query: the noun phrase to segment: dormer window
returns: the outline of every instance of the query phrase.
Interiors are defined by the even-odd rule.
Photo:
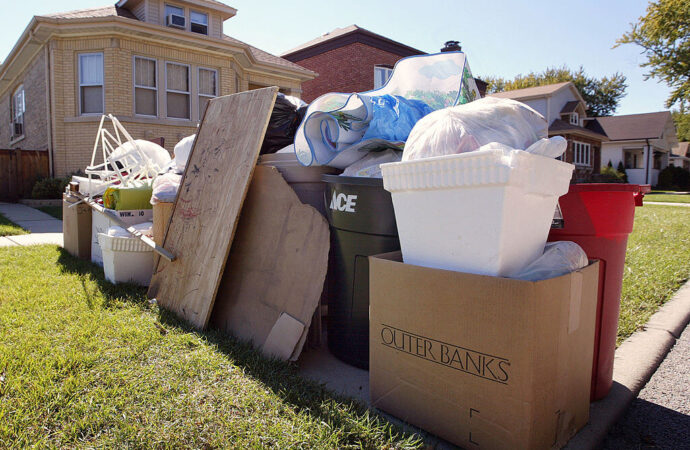
[[[191,31],[197,33],[201,34],[208,35],[208,14],[192,11],[190,13],[190,21]]]
[[[165,22],[166,26],[175,28],[184,29],[186,28],[185,17],[184,9],[183,8],[166,4],[165,7]]]
[[[574,125],[579,126],[579,116],[577,112],[574,112],[570,114],[570,124]]]

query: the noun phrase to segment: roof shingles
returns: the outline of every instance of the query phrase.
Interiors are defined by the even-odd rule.
[[[616,116],[599,117],[595,120],[599,126],[608,137],[612,140],[631,140],[656,139],[661,137],[668,121],[671,117],[670,112],[666,111],[659,112]]]

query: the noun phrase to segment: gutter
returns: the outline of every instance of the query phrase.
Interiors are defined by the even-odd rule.
[[[650,184],[649,176],[650,172],[650,171],[651,149],[648,138],[645,139],[647,146],[647,151],[648,155],[646,167],[646,171],[645,182],[646,184]]]

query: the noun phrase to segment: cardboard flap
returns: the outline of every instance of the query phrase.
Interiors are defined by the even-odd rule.
[[[293,353],[295,346],[300,339],[305,328],[303,324],[286,313],[282,313],[270,332],[263,346],[262,351],[265,355],[277,358],[283,360],[287,360]]]

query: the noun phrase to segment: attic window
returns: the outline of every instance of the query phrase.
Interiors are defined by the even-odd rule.
[[[208,14],[196,12],[191,10],[190,15],[190,21],[191,31],[197,33],[201,34],[208,35]]]
[[[570,124],[574,125],[579,126],[579,114],[576,112],[574,112],[570,114]]]

